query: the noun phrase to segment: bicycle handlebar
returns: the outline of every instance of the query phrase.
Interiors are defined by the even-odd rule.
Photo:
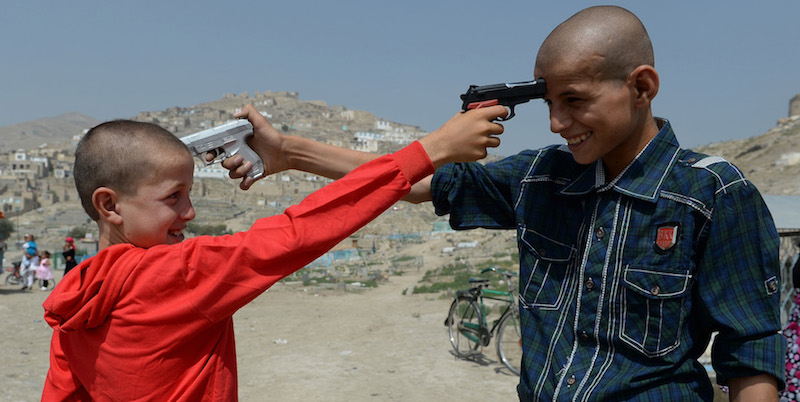
[[[488,272],[494,272],[502,274],[508,277],[514,276],[514,277],[518,276],[518,273],[516,272],[506,270],[502,270],[498,267],[494,266],[486,268],[485,268],[480,271],[481,274]]]

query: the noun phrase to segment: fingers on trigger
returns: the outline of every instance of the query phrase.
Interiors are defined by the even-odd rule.
[[[243,175],[244,175],[249,172],[252,168],[252,164],[249,160],[244,160],[241,164],[236,170]]]

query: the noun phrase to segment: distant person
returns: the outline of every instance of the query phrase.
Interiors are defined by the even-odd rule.
[[[39,259],[38,246],[35,240],[35,236],[32,234],[26,234],[24,238],[26,241],[23,245],[23,256],[20,269],[20,274],[22,278],[23,282],[22,290],[31,290],[33,285],[35,272],[39,264]]]
[[[491,121],[507,113],[501,106],[455,116],[440,129],[397,152],[378,159],[314,193],[280,215],[259,219],[247,231],[219,237],[203,236],[184,240],[183,230],[196,215],[189,197],[193,182],[194,161],[187,147],[168,131],[154,124],[128,121],[110,121],[94,127],[80,140],[75,153],[75,182],[84,209],[98,225],[100,251],[67,274],[44,303],[46,321],[53,329],[49,368],[41,400],[188,400],[237,400],[237,374],[232,314],[279,280],[310,263],[401,199],[414,183],[447,162],[478,160],[486,155],[486,146],[498,146],[502,126]],[[279,133],[250,105],[237,116],[249,118],[256,132],[250,144],[269,168],[264,151]]]
[[[49,281],[54,280],[53,274],[51,270],[51,264],[50,260],[51,254],[45,250],[41,252],[40,258],[40,262],[35,274],[36,278],[37,279],[42,281],[42,285],[39,290],[45,291],[48,289]]]
[[[781,392],[780,397],[781,402],[791,402],[800,400],[800,253],[794,257],[794,263],[791,270],[792,274],[793,292],[792,297],[793,303],[791,307],[787,324],[783,330],[783,334],[787,339],[786,368],[785,374],[786,388]]]
[[[0,235],[0,271],[2,270],[4,258],[4,254],[7,248],[7,243],[6,245],[5,239],[3,235]]]
[[[64,276],[73,268],[78,265],[75,258],[75,250],[74,241],[72,237],[66,237],[64,245],[62,247],[62,255],[65,260],[65,265]]]
[[[717,332],[712,348],[717,383],[730,386],[732,400],[776,400],[783,385],[785,341],[780,333],[778,236],[772,218],[756,187],[729,161],[681,149],[669,121],[653,116],[651,105],[660,88],[650,37],[638,17],[621,7],[601,6],[584,9],[557,26],[539,47],[533,76],[546,82],[545,101],[550,111],[550,130],[564,138],[565,144],[525,151],[494,163],[449,164],[415,186],[407,199],[415,202],[432,200],[437,214],[448,214],[453,229],[487,228],[516,230],[520,256],[520,307],[523,355],[518,393],[521,401],[546,400],[607,401],[636,400],[663,401],[713,400],[714,388],[698,358],[705,351],[712,334]],[[317,144],[292,153],[293,138],[272,142],[277,149],[270,165],[294,168],[335,178],[372,157],[368,154]],[[222,164],[239,178],[249,170],[233,158]],[[248,188],[252,180],[245,177],[240,187]]]

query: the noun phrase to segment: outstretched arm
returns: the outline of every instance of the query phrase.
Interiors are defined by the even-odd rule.
[[[342,148],[314,141],[306,138],[284,135],[276,131],[268,121],[251,105],[247,105],[234,116],[247,118],[253,124],[255,134],[250,143],[251,148],[259,154],[264,162],[266,174],[270,174],[290,169],[295,169],[334,179],[340,178],[355,168],[379,156],[374,154]],[[492,121],[507,114],[507,110],[501,106],[494,106],[456,114],[441,127],[419,140],[432,162],[435,168],[451,162],[469,162],[484,158],[487,154],[486,148],[499,146],[501,140],[495,136],[503,133],[503,126]],[[245,162],[239,155],[223,161],[223,167],[229,169],[231,178],[243,178],[240,187],[245,190],[253,184],[253,180],[245,175],[251,168],[250,162]],[[430,200],[430,177],[414,185],[410,194],[403,199],[416,203]]]

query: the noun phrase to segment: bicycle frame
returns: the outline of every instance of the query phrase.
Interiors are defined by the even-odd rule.
[[[477,286],[465,291],[459,291],[458,294],[469,294],[479,302],[480,312],[480,319],[478,323],[463,323],[464,327],[473,331],[479,334],[480,339],[476,338],[471,332],[465,331],[463,333],[465,337],[484,346],[488,346],[489,343],[502,318],[515,306],[515,302],[513,293],[484,288],[482,283]],[[486,299],[499,301],[508,304],[498,318],[494,320],[490,329],[487,318],[487,311],[485,301]]]
[[[501,362],[513,373],[519,375],[519,362],[521,358],[521,337],[518,325],[519,316],[517,298],[513,286],[512,277],[517,275],[512,272],[502,271],[509,291],[488,289],[491,280],[470,278],[470,289],[458,290],[451,306],[445,324],[448,328],[451,343],[458,357],[468,357],[480,352],[478,348],[488,346],[492,339],[496,337],[496,349]],[[499,302],[505,306],[498,318],[494,319],[490,328],[487,310],[495,305],[491,301]],[[498,272],[497,266],[482,270],[481,274],[491,271]]]

